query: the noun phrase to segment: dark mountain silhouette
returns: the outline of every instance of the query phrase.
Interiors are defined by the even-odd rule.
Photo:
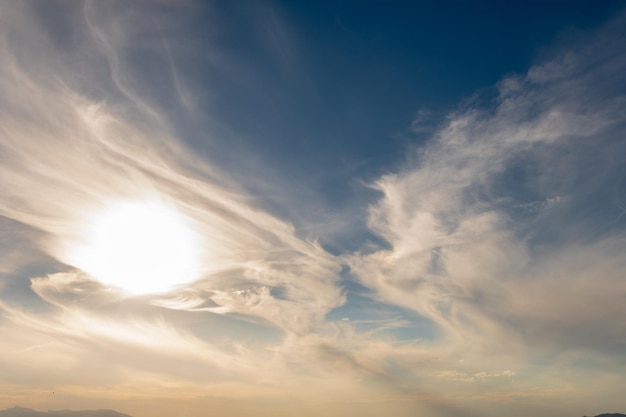
[[[601,414],[594,417],[626,417],[626,414],[616,413],[604,413],[606,414]],[[587,416],[582,416],[585,417]]]
[[[81,411],[61,410],[51,410],[46,412],[38,411],[32,409],[19,407],[14,407],[0,411],[0,417],[131,417],[131,416],[117,412],[113,410],[85,410]]]
[[[606,414],[601,414],[595,417],[626,417],[626,415],[625,414],[617,413],[604,413]]]

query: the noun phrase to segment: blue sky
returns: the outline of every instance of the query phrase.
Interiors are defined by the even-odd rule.
[[[137,416],[243,416],[330,415],[465,416],[588,415],[624,410],[626,259],[625,179],[626,27],[623,2],[377,2],[163,1],[30,1],[0,3],[0,293],[0,407],[18,405],[42,409],[112,408]]]

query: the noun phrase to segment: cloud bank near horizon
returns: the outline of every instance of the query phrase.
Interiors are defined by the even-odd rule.
[[[135,401],[134,411],[158,397],[149,409],[165,413],[175,400],[218,407],[225,413],[286,414],[314,409],[336,415],[357,410],[367,416],[390,410],[396,415],[493,415],[514,404],[513,416],[553,408],[555,415],[566,415],[592,400],[620,406],[613,394],[623,389],[626,281],[625,238],[626,72],[624,14],[594,32],[555,47],[550,58],[521,74],[504,77],[494,88],[494,97],[473,96],[447,115],[427,142],[407,151],[406,162],[371,184],[380,193],[369,209],[368,230],[349,230],[353,235],[374,233],[381,243],[353,242],[334,256],[317,241],[277,214],[259,208],[262,199],[236,180],[260,173],[250,167],[219,163],[217,137],[204,136],[205,155],[180,127],[206,116],[192,85],[201,84],[188,60],[196,51],[182,41],[182,26],[195,3],[161,4],[156,12],[141,4],[122,10],[113,3],[75,3],[56,10],[56,5],[25,2],[16,7],[0,6],[0,217],[0,318],[3,380],[6,404],[55,387],[86,403]],[[75,261],[73,249],[84,244],[84,232],[103,208],[126,200],[164,201],[188,217],[201,239],[201,279],[166,294],[127,296],[93,279]],[[296,78],[294,45],[278,19],[262,26],[274,58]],[[233,66],[209,46],[211,65]],[[558,408],[549,404],[566,399],[571,405]],[[342,223],[346,210],[337,210],[338,223]],[[52,10],[64,14],[51,19]]]

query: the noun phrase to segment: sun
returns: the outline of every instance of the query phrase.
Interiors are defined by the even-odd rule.
[[[76,265],[97,280],[107,285],[121,289],[132,294],[149,294],[166,292],[179,286],[197,279],[199,270],[198,264],[199,240],[188,219],[175,209],[159,202],[142,202],[117,203],[96,215],[88,228],[86,245],[76,258]]]

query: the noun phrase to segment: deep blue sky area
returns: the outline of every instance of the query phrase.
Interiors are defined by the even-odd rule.
[[[578,30],[587,30],[599,25],[623,6],[622,1],[520,2],[392,1],[331,1],[297,2],[286,1],[270,3],[242,2],[213,6],[198,14],[194,42],[217,44],[222,53],[215,60],[221,64],[199,69],[209,81],[209,87],[196,86],[193,90],[201,96],[203,87],[213,119],[206,128],[224,141],[225,149],[220,148],[220,155],[232,153],[234,164],[243,148],[264,164],[292,177],[310,180],[309,170],[332,173],[332,185],[321,178],[319,187],[336,187],[338,178],[359,177],[361,167],[376,175],[403,158],[405,146],[427,139],[428,134],[414,135],[408,129],[420,109],[427,110],[433,123],[474,92],[492,87],[500,78],[513,73],[524,73],[556,38]]]
[[[361,186],[404,161],[407,148],[422,145],[450,111],[477,92],[489,97],[499,79],[512,74],[524,74],[553,45],[602,24],[623,7],[624,1],[520,2],[394,1],[332,1],[284,2],[225,2],[199,8],[194,20],[196,27],[185,31],[181,49],[172,48],[173,59],[197,81],[188,87],[210,117],[179,126],[193,147],[229,172],[239,172],[238,166],[246,165],[247,178],[234,179],[269,201],[258,203],[297,222],[298,214],[281,212],[288,204],[266,187],[272,183],[293,188],[286,194],[304,201],[316,200],[321,207],[366,206],[370,201]],[[425,114],[419,132],[410,129],[419,112]],[[276,180],[255,184],[255,177],[272,178]]]

